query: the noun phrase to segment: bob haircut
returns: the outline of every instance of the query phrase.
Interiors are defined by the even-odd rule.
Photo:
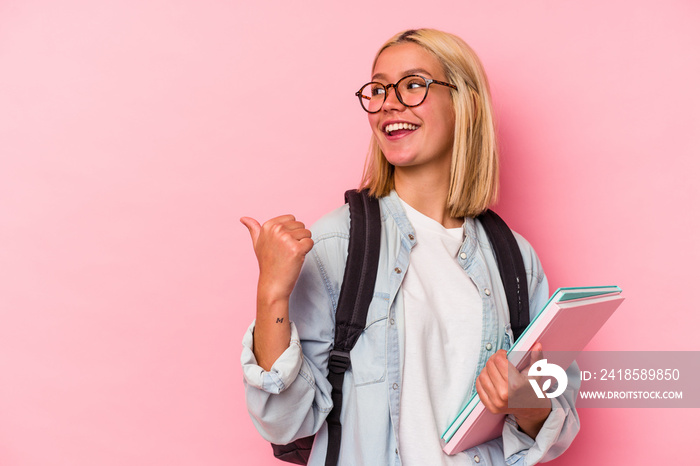
[[[379,49],[374,60],[373,69],[380,54],[389,47],[405,43],[415,43],[434,55],[442,65],[448,82],[456,86],[458,90],[451,92],[455,115],[454,136],[447,206],[452,217],[475,217],[485,210],[496,200],[498,193],[498,156],[489,85],[482,65],[476,53],[460,38],[448,33],[432,29],[420,29],[401,32],[390,39]],[[394,187],[394,166],[387,161],[373,134],[365,165],[361,187],[369,190],[370,194],[376,197],[387,196]]]

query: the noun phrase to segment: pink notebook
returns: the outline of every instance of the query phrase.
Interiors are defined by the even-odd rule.
[[[623,301],[620,288],[615,286],[609,287],[560,288],[556,291],[508,352],[510,362],[521,371],[529,364],[527,353],[536,342],[541,342],[547,361],[567,369],[573,361],[577,352],[583,349]],[[451,455],[499,437],[502,433],[505,415],[493,414],[484,407],[476,392],[442,436],[445,445],[443,449],[447,454]],[[557,351],[551,355],[547,353],[551,351]]]

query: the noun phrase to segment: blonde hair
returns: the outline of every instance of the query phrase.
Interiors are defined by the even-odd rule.
[[[454,136],[449,190],[446,202],[451,216],[457,218],[466,216],[473,217],[484,211],[496,200],[498,192],[498,156],[489,85],[482,65],[476,53],[460,38],[448,33],[432,29],[420,29],[401,32],[390,39],[379,49],[374,60],[373,69],[380,54],[389,47],[404,43],[416,43],[436,57],[442,65],[448,82],[458,87],[451,93],[455,114]],[[368,189],[371,195],[378,197],[386,196],[394,187],[394,167],[386,160],[373,134],[365,165],[361,187]]]

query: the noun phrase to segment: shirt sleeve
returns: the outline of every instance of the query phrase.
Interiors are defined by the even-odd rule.
[[[556,398],[552,398],[552,410],[535,439],[530,438],[527,434],[519,430],[515,418],[511,415],[507,416],[503,429],[503,447],[507,465],[532,465],[554,459],[563,453],[569,446],[578,432],[580,427],[579,417],[574,404],[580,385],[580,371],[575,361],[567,370],[568,382],[567,388],[563,394]]]
[[[253,331],[256,323],[253,322],[245,333],[243,340],[243,348],[241,359],[245,381],[251,387],[273,394],[279,394],[296,379],[302,364],[303,357],[297,329],[295,324],[291,322],[291,338],[289,347],[276,360],[269,371],[265,371],[262,367],[258,365],[253,350]]]
[[[326,377],[328,356],[332,345],[335,326],[333,301],[329,297],[328,272],[318,252],[325,249],[321,241],[306,257],[300,275],[289,302],[291,333],[290,345],[267,372],[258,365],[252,350],[254,322],[244,334],[241,360],[244,376],[246,403],[250,417],[259,433],[268,441],[277,444],[287,444],[297,439],[313,435],[319,430],[332,408],[331,387]]]

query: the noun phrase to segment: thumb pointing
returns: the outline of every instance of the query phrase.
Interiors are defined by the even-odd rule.
[[[248,217],[241,217],[240,222],[249,230],[254,248],[257,243],[258,238],[260,233],[261,227],[258,221],[252,218]]]

